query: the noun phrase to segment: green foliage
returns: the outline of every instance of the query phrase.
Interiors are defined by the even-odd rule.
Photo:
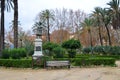
[[[54,58],[63,58],[65,53],[65,49],[64,49],[61,47],[57,47],[53,49],[54,54]]]
[[[71,40],[66,41],[62,43],[62,47],[67,49],[69,54],[68,53],[69,58],[74,58],[76,54],[76,49],[77,49],[81,48],[81,44],[80,44],[79,40],[69,39]]]
[[[76,51],[74,50],[70,50],[68,51],[69,55],[68,53],[69,58],[75,58],[76,54]]]
[[[89,58],[83,59],[79,58],[75,58],[74,61],[74,65],[77,66],[85,66],[98,65],[108,65],[112,66],[115,65],[115,59],[111,58]]]
[[[59,45],[54,43],[48,42],[47,42],[43,44],[43,50],[47,50],[52,51],[54,48],[59,46]]]
[[[10,57],[13,59],[20,59],[20,55],[17,49],[13,49],[11,50],[10,51]]]
[[[66,41],[62,43],[62,47],[68,49],[76,49],[81,48],[81,44],[80,44],[79,40],[69,39],[71,40]]]
[[[53,56],[53,49],[57,47],[59,47],[59,45],[54,43],[48,42],[44,43],[43,46],[44,54],[48,56]]]
[[[113,55],[120,55],[120,46],[113,46],[109,53]]]
[[[26,50],[26,54],[27,58],[28,56],[32,56],[34,52],[34,47],[33,43],[28,40],[25,40],[24,43],[24,47]]]
[[[23,48],[17,48],[19,49],[14,48],[14,49],[7,50],[3,50],[2,54],[2,58],[5,59],[9,59],[10,58],[14,59],[18,59],[26,57],[26,50]]]
[[[10,55],[8,50],[6,49],[2,51],[2,58],[5,59],[9,59]]]
[[[10,54],[10,57],[13,59],[19,59],[25,57],[26,57],[26,50],[23,48],[17,48],[19,49],[15,49],[9,50]]]
[[[85,47],[87,48],[83,48],[82,51],[84,53],[90,53],[91,51],[91,47]]]
[[[120,55],[120,46],[94,46],[96,47],[92,47],[93,52],[96,54],[97,52],[97,54],[108,55]],[[82,52],[83,50],[83,53],[90,53],[91,51],[91,47],[85,47],[87,48],[83,48]]]
[[[0,66],[8,67],[12,67],[23,68],[27,68],[31,67],[32,62],[31,58],[29,61],[29,59],[25,59],[19,60],[21,59],[17,60],[19,59],[0,59]]]
[[[77,54],[75,58],[83,58],[81,59],[89,58],[113,58],[117,60],[120,60],[120,55],[104,55],[94,54],[90,55],[92,54]]]

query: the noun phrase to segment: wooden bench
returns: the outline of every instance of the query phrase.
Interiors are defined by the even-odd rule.
[[[59,67],[68,66],[66,67],[70,69],[70,62],[68,61],[46,61],[46,66],[48,70],[48,67]]]

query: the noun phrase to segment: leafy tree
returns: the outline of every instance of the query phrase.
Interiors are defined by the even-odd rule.
[[[53,56],[53,49],[59,46],[59,45],[54,43],[48,42],[47,42],[43,44],[43,48],[45,55],[49,56]]]
[[[53,50],[55,59],[56,58],[63,58],[65,53],[65,49],[61,48],[63,47],[57,46],[59,47],[55,47]]]
[[[76,52],[75,50],[81,48],[81,45],[79,41],[77,40],[71,39],[62,43],[62,47],[67,49],[69,53],[69,57],[73,58],[74,56],[75,58]]]

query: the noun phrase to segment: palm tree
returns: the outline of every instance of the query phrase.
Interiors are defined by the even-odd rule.
[[[12,2],[11,4],[12,0],[0,0],[1,2],[1,24],[0,28],[1,26],[0,31],[0,45],[1,43],[0,48],[0,53],[4,48],[4,37],[5,39],[4,33],[5,29],[4,31],[4,12],[6,7],[7,11],[10,11],[11,6],[12,8]],[[7,3],[6,5],[4,4]]]
[[[83,27],[87,29],[89,35],[90,41],[90,46],[92,47],[93,46],[92,39],[91,27],[93,26],[93,20],[90,18],[85,18],[84,22],[81,23]]]
[[[18,0],[13,0],[14,6],[14,47],[17,48],[18,46]]]
[[[102,18],[101,17],[102,23],[102,24],[106,29],[108,37],[109,43],[109,45],[113,45],[112,44],[110,36],[109,28],[108,27],[110,26],[111,18],[109,14],[109,11],[104,8],[105,9],[101,9],[100,13]]]
[[[0,31],[1,29],[0,34],[0,38],[1,36],[0,40],[1,44],[0,46],[1,52],[4,48],[4,14],[5,4],[5,0],[1,0],[1,27]]]
[[[41,32],[40,34],[42,35],[42,33],[43,26],[44,26],[42,22],[35,22],[35,23],[32,28],[34,33],[37,34],[38,29],[42,30],[38,32]]]
[[[45,23],[46,21],[47,27],[47,41],[50,41],[50,20],[54,20],[54,16],[53,12],[47,9],[48,10],[42,11],[41,15],[41,19],[42,18]]]
[[[117,36],[117,42],[119,43],[120,42],[119,37],[120,39],[119,31],[118,33],[120,26],[120,6],[119,8],[120,3],[119,0],[113,0],[108,3],[106,4],[110,6],[111,7],[107,9],[109,9],[110,16],[111,14],[112,21],[112,25],[116,32]]]
[[[108,3],[106,4],[110,6],[111,7],[107,9],[109,9],[109,14],[111,15],[112,19],[112,24],[114,29],[116,29],[120,28],[120,15],[119,17],[120,13],[120,8],[119,7],[120,3],[119,0],[113,0]]]
[[[93,16],[95,20],[93,21],[95,21],[94,24],[94,25],[98,27],[99,33],[99,37],[101,45],[103,45],[102,37],[101,32],[101,25],[102,27],[101,22],[102,24],[101,20],[101,16],[100,11],[101,13],[101,8],[100,7],[96,7],[94,10],[96,11],[93,11],[93,15],[91,16]]]

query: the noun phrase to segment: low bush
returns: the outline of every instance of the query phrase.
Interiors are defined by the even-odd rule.
[[[61,47],[57,47],[53,49],[54,54],[54,58],[63,58],[65,53],[65,49],[64,49]]]
[[[14,59],[18,59],[26,57],[26,53],[27,53],[25,49],[23,48],[20,48],[16,49],[4,50],[2,52],[2,57],[3,59],[7,59],[11,58]]]
[[[2,54],[1,58],[5,59],[9,59],[10,55],[9,52],[10,51],[6,49],[2,51]]]
[[[75,58],[76,54],[76,51],[74,50],[68,50],[68,54],[69,58]]]
[[[120,55],[120,46],[93,46],[95,47],[90,48],[92,47],[87,47],[82,49],[83,54],[84,53],[88,53],[93,52],[95,54],[109,55]],[[91,52],[91,50],[92,50],[92,51]]]
[[[115,65],[115,59],[111,58],[86,58],[88,59],[75,58],[74,61],[74,65],[77,66],[85,66],[98,65],[107,65],[111,66]]]
[[[76,58],[84,58],[82,59],[87,58],[113,58],[117,60],[120,60],[120,55],[105,55],[93,54],[78,54],[77,53]]]
[[[32,67],[32,60],[30,59],[18,59],[20,60],[16,59],[0,59],[0,66],[8,67],[12,67],[23,68],[27,68]]]
[[[91,51],[91,47],[85,47],[87,48],[83,48],[82,51],[84,53],[85,53],[89,54]]]

